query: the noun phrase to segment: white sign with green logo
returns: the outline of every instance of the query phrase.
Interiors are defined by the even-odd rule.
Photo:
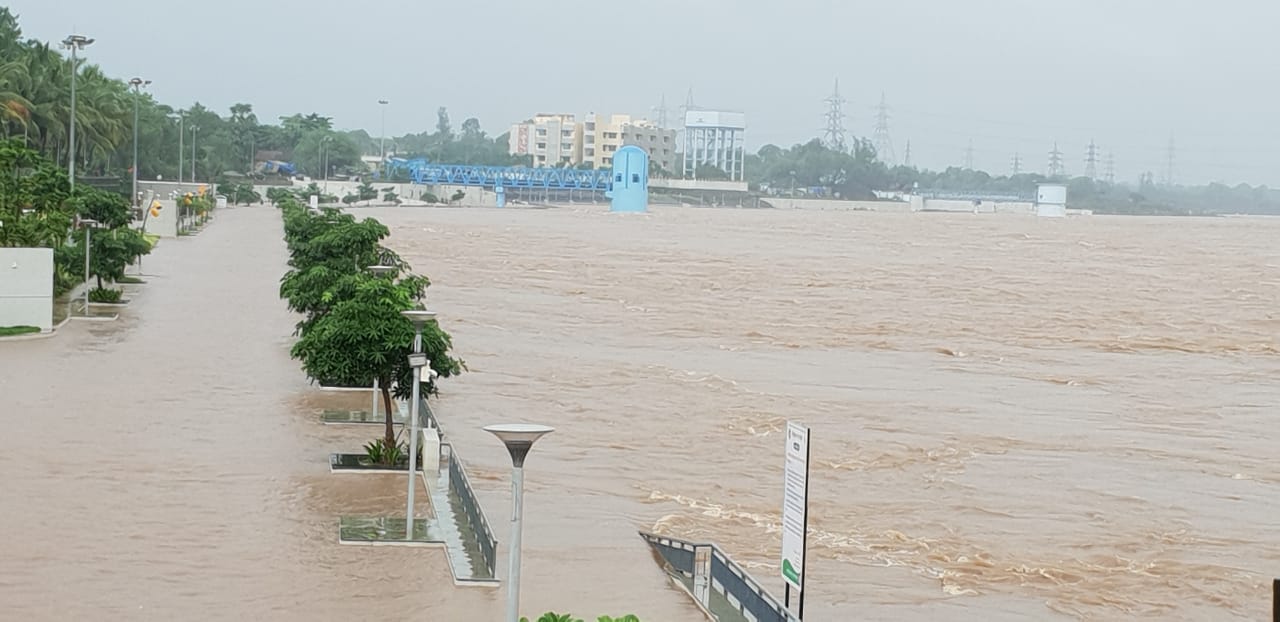
[[[785,480],[782,519],[782,550],[781,575],[787,583],[799,590],[803,591],[804,568],[806,548],[807,506],[807,489],[809,450],[809,431],[807,427],[789,421],[787,427],[784,473]]]

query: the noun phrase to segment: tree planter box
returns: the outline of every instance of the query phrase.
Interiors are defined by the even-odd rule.
[[[376,418],[370,410],[325,410],[321,415],[321,422],[327,425],[385,425],[385,413],[379,412]],[[393,425],[402,425],[408,418],[401,414],[393,417]]]
[[[393,466],[377,464],[367,464],[367,458],[366,454],[333,453],[330,457],[330,473],[379,473],[402,474],[408,472],[408,463]],[[422,471],[422,465],[418,464],[417,470]]]
[[[405,540],[406,528],[406,520],[402,517],[398,518],[386,517],[340,517],[339,522],[339,544],[382,546],[432,546],[441,547],[445,546],[445,541],[434,519],[414,518],[414,539]]]

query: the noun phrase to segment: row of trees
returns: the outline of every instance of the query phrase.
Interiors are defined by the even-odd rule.
[[[378,380],[385,411],[384,436],[365,446],[371,461],[393,465],[408,457],[401,443],[397,443],[392,416],[392,398],[407,399],[411,396],[412,371],[408,364],[414,333],[413,325],[400,312],[421,307],[423,294],[431,282],[425,277],[409,273],[407,264],[395,253],[381,244],[390,231],[374,218],[358,219],[332,208],[311,212],[293,192],[272,192],[273,200],[282,210],[290,270],[282,278],[280,292],[290,308],[303,316],[297,327],[298,340],[291,351],[309,376],[324,385],[366,387]],[[450,356],[451,338],[434,320],[424,327],[422,341],[432,369],[442,377],[454,376],[466,368],[463,362]],[[584,622],[579,618],[565,614],[545,613],[537,622]],[[597,622],[640,622],[633,614],[619,617],[600,616]],[[375,264],[396,268],[388,274],[375,275],[367,268]],[[436,393],[434,380],[423,380],[421,391],[424,396]]]
[[[82,56],[92,56],[92,46],[82,53],[76,70],[76,154],[70,154],[70,98],[72,69],[70,59],[48,42],[24,39],[17,18],[8,8],[0,7],[0,139],[15,137],[63,167],[74,156],[78,173],[91,182],[93,177],[123,180],[131,176],[135,93],[126,81],[110,77]],[[156,101],[144,89],[136,95],[138,115],[139,176],[144,179],[177,179],[180,159],[184,179],[210,180],[254,172],[265,159],[292,162],[304,173],[320,178],[327,168],[332,175],[362,175],[365,169],[360,156],[379,153],[379,140],[363,130],[347,132],[335,130],[331,118],[317,113],[286,115],[276,124],[262,124],[249,103],[236,103],[224,116],[197,102],[182,111]],[[490,139],[473,117],[463,122],[460,133],[453,131],[446,109],[440,108],[436,131],[387,139],[387,149],[412,157],[427,157],[432,160],[492,164],[515,163],[506,153],[506,138]]]
[[[84,241],[82,236],[74,235],[77,222],[86,219],[97,221],[99,229],[91,236],[90,275],[98,286],[90,292],[91,300],[98,302],[117,302],[120,297],[120,290],[105,287],[107,283],[120,282],[128,265],[150,252],[151,242],[139,231],[131,228],[132,217],[129,202],[122,196],[80,184],[72,191],[66,171],[18,139],[0,141],[0,189],[0,247],[41,247],[54,249],[54,295],[62,295],[83,281]]]
[[[395,253],[381,244],[390,231],[374,218],[359,219],[335,209],[310,210],[294,195],[276,193],[273,199],[282,210],[290,268],[281,280],[280,293],[291,310],[302,314],[292,352],[310,378],[326,386],[369,387],[377,380],[386,414],[384,437],[369,444],[369,456],[393,465],[404,455],[393,428],[393,398],[409,399],[412,388],[412,370],[408,363],[414,337],[414,327],[402,312],[420,307],[430,279],[410,273],[407,264]],[[465,363],[450,356],[451,338],[434,320],[423,329],[422,342],[432,369],[442,378],[463,372]],[[422,381],[422,396],[435,394],[435,381],[429,378]],[[375,275],[367,267],[376,265],[393,266],[391,274]]]
[[[996,177],[983,171],[956,167],[935,171],[900,165],[891,167],[878,159],[874,147],[865,139],[855,139],[848,151],[837,151],[815,139],[786,149],[773,145],[764,145],[756,154],[745,157],[746,176],[754,189],[783,194],[796,190],[819,188],[833,196],[850,199],[874,199],[873,191],[906,192],[914,189],[1009,195],[1034,197],[1037,184],[1049,181],[1067,184],[1070,202],[1073,206],[1114,213],[1212,213],[1231,212],[1280,213],[1280,192],[1264,186],[1254,187],[1244,184],[1231,187],[1220,184],[1193,187],[1157,185],[1148,172],[1135,185],[1110,183],[1085,177],[1051,178],[1035,173]]]

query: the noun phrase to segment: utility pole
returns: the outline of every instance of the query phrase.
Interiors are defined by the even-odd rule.
[[[972,141],[970,138],[965,153],[964,168],[967,170],[974,170],[974,150]]]
[[[1049,154],[1049,162],[1047,176],[1051,178],[1065,175],[1065,170],[1063,165],[1062,154],[1055,140],[1052,150]]]
[[[1167,149],[1167,159],[1164,183],[1168,186],[1174,186],[1175,144],[1174,135],[1171,132]]]
[[[1095,142],[1091,139],[1086,151],[1085,170],[1085,176],[1092,180],[1097,180],[1097,166],[1098,152]]]
[[[889,112],[884,92],[877,108],[876,124],[873,136],[874,143],[879,159],[887,165],[892,166],[896,160],[892,142],[889,131]]]
[[[1012,175],[1016,176],[1021,173],[1021,159],[1019,153],[1015,152],[1012,159]]]
[[[1106,160],[1105,169],[1106,167],[1105,179],[1108,184],[1115,184],[1115,165],[1114,152],[1109,152]]]
[[[846,101],[839,94],[839,82],[837,77],[832,95],[825,99],[828,109],[825,115],[826,121],[826,127],[823,141],[830,149],[841,152],[846,152],[847,148],[845,136],[843,105]]]

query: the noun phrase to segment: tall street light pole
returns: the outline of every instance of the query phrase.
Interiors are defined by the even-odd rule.
[[[541,437],[554,431],[552,427],[530,424],[487,425],[484,429],[498,437],[506,447],[513,462],[513,502],[512,525],[509,553],[510,562],[508,579],[507,622],[519,622],[519,601],[523,495],[523,464],[533,444]]]
[[[191,150],[192,150],[191,163],[191,183],[195,185],[196,179],[196,138],[199,127],[195,123],[190,127],[193,135]]]
[[[323,189],[327,194],[327,179],[329,172],[329,165],[328,165],[330,150],[327,145],[333,141],[333,136],[325,136],[320,140],[321,145],[320,164],[323,171]]]
[[[413,352],[408,359],[412,370],[412,391],[410,409],[410,444],[405,537],[406,541],[412,541],[415,527],[414,522],[415,479],[417,468],[419,406],[422,369],[430,364],[422,349],[422,331],[425,324],[435,319],[437,313],[427,310],[409,310],[401,313],[413,323],[415,330]],[[428,371],[434,378],[434,374],[428,367]],[[432,458],[424,455],[424,461]],[[439,454],[434,459],[439,462]]]
[[[185,130],[184,126],[185,116],[184,111],[179,110],[176,117],[179,122],[179,152],[177,182],[180,190],[183,177],[182,173],[183,167],[183,160],[185,156],[184,138]]]
[[[77,52],[92,44],[95,40],[81,35],[72,34],[67,36],[61,43],[64,48],[70,49],[72,69],[71,78],[71,88],[68,172],[71,190],[74,191],[75,184],[76,132],[76,86],[78,70]]]
[[[386,172],[385,165],[386,156],[385,145],[385,115],[386,107],[390,102],[387,100],[378,100],[381,110],[380,148],[380,169],[384,177]]]
[[[135,77],[128,82],[134,89],[134,108],[133,131],[133,156],[132,179],[132,196],[131,205],[136,207],[139,203],[138,190],[138,131],[139,101],[140,89],[149,85],[151,81]]]

